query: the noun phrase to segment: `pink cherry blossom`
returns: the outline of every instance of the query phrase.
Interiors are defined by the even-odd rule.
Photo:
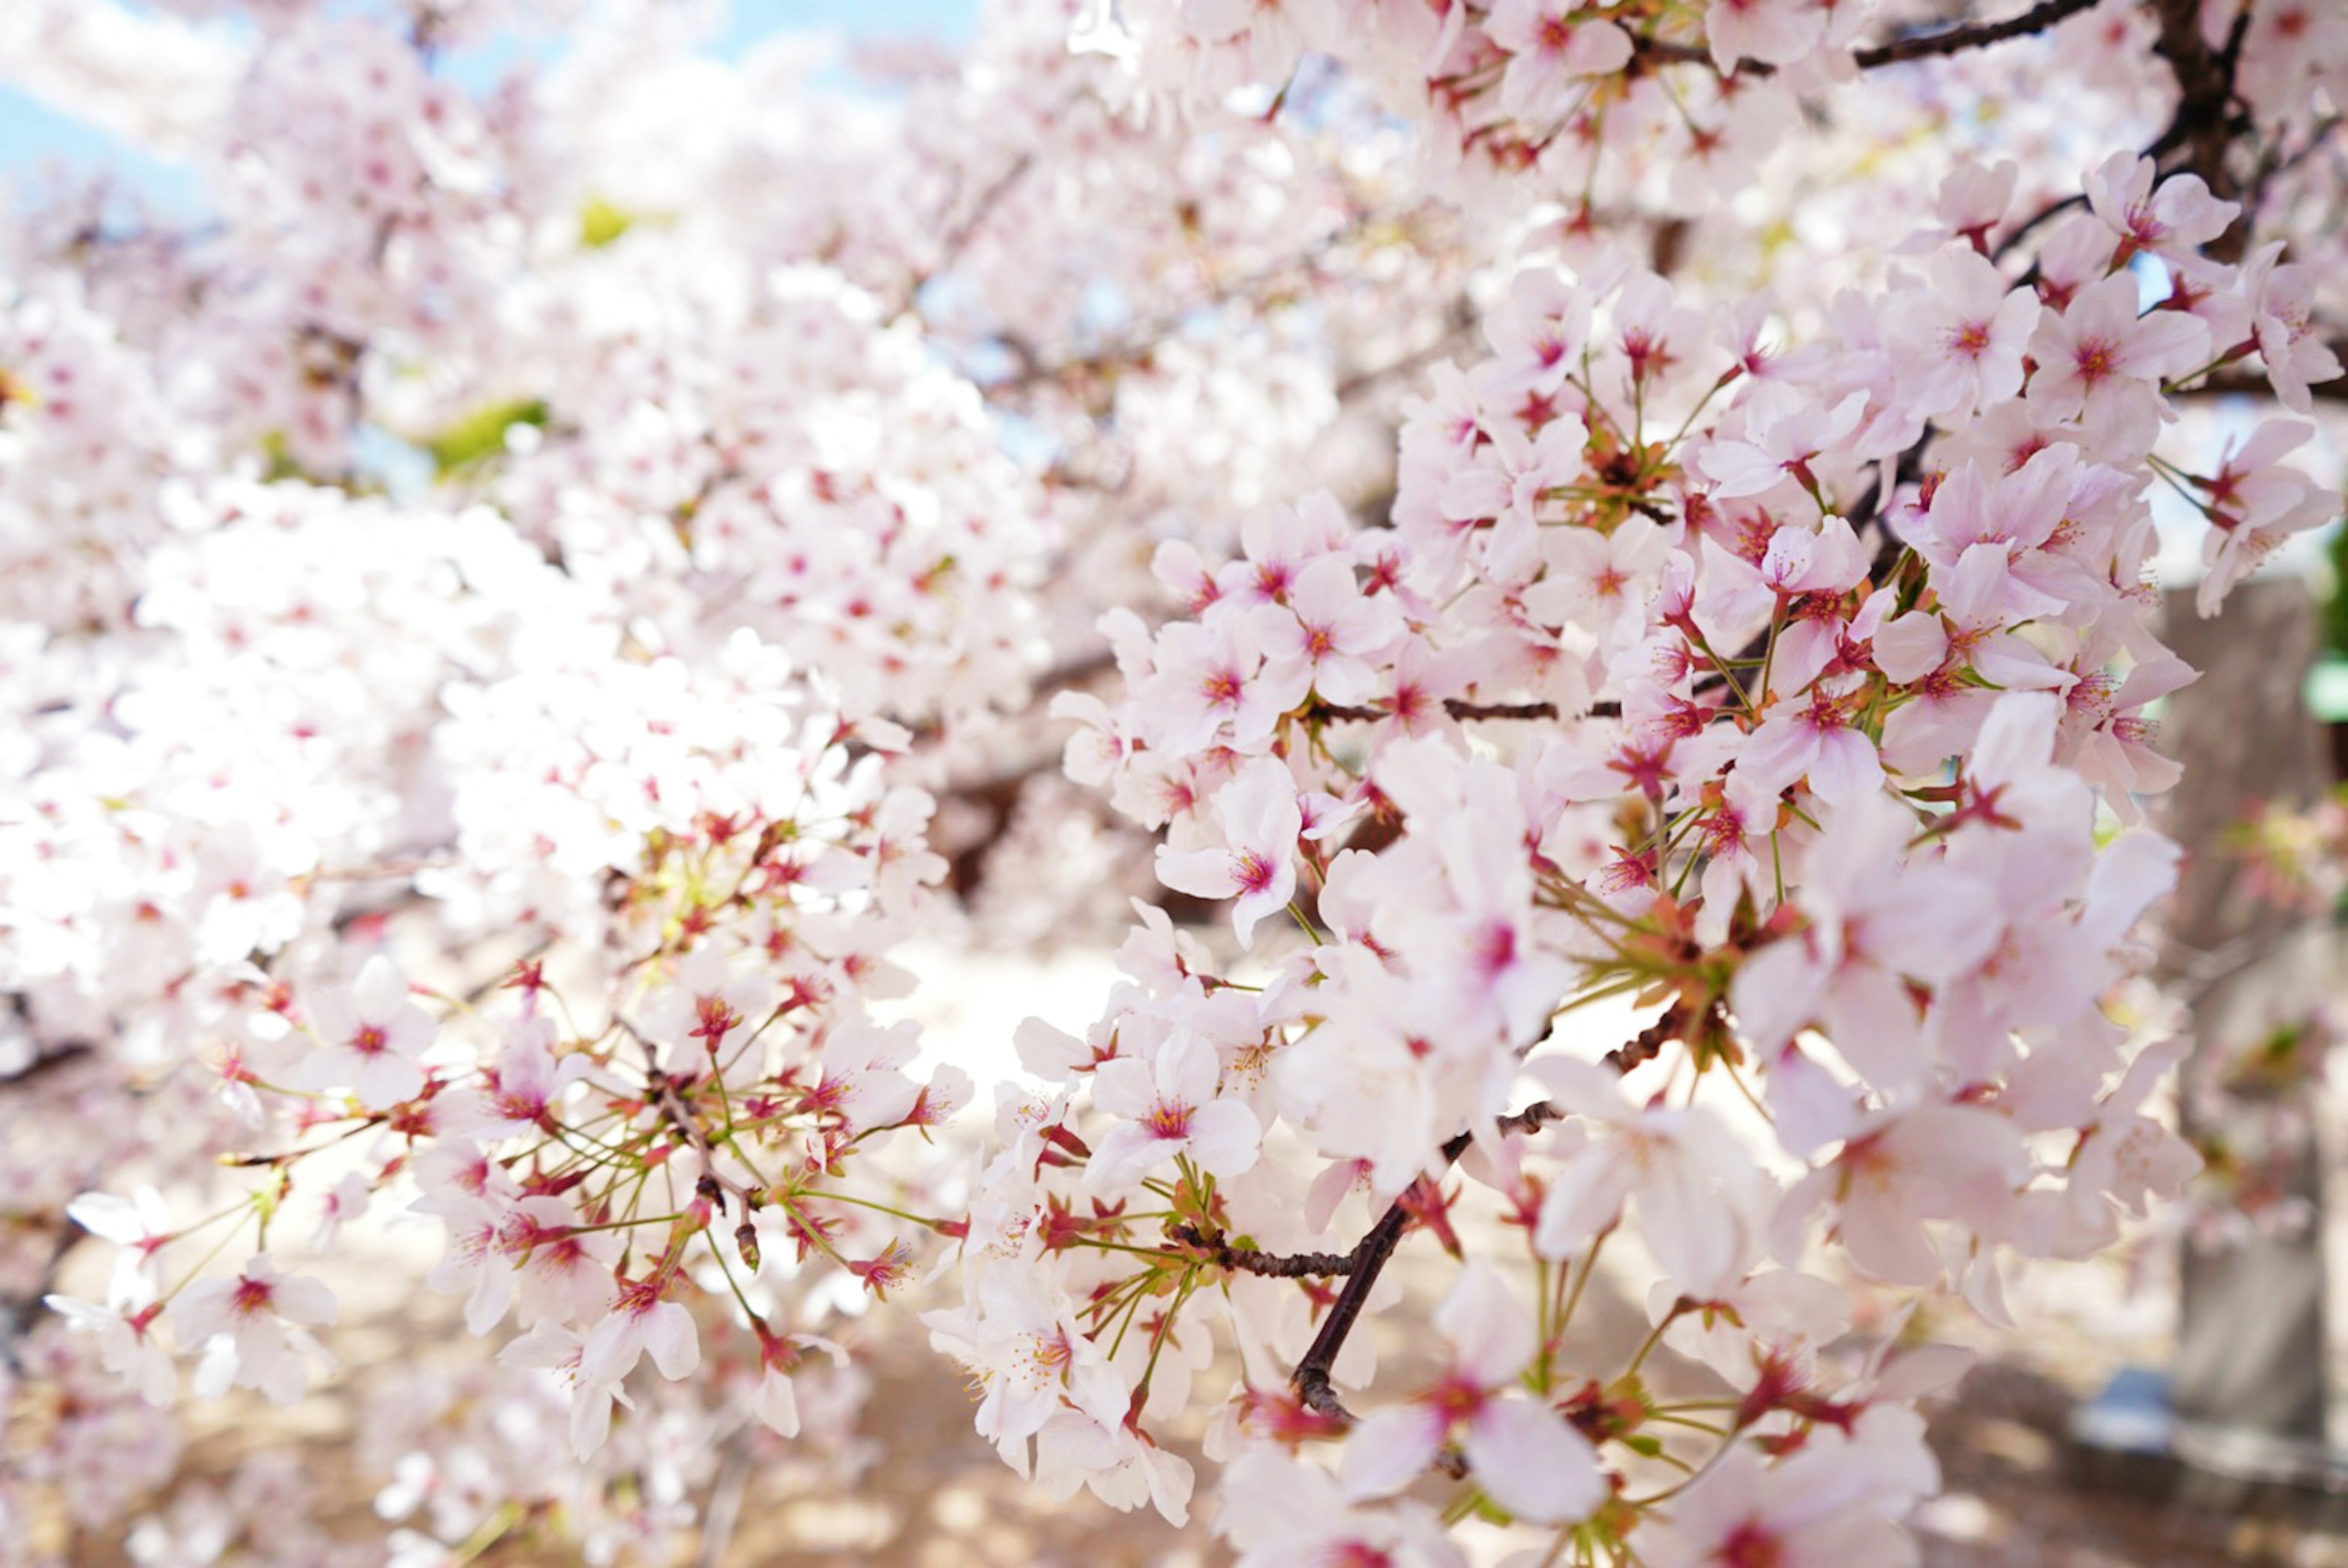
[[[580,1376],[591,1383],[617,1385],[648,1351],[663,1377],[674,1380],[689,1376],[700,1361],[699,1338],[691,1316],[682,1305],[664,1298],[664,1282],[654,1278],[623,1283],[609,1311],[586,1337],[581,1351]]]
[[[1861,1415],[1849,1438],[1831,1434],[1771,1466],[1753,1446],[1737,1445],[1677,1499],[1660,1539],[1650,1548],[1668,1562],[1771,1564],[1773,1568],[1819,1568],[1864,1561],[1890,1567],[1917,1562],[1916,1550],[1895,1522],[1915,1501],[1939,1488],[1939,1467],[1921,1440],[1921,1423],[1910,1412],[1882,1408]]]
[[[363,1103],[378,1110],[415,1097],[424,1086],[424,1074],[416,1059],[432,1044],[436,1029],[428,1014],[410,1001],[407,982],[388,958],[379,956],[369,959],[347,992],[328,991],[314,1000],[314,1028],[322,1047],[304,1063],[304,1079],[314,1087],[348,1086]]]
[[[1036,1274],[994,1271],[981,1285],[974,1307],[924,1315],[936,1346],[961,1359],[985,1389],[976,1419],[978,1434],[1019,1455],[1023,1472],[1027,1440],[1038,1433],[1064,1402],[1094,1419],[1113,1426],[1122,1422],[1129,1395],[1109,1366],[1103,1352],[1076,1324],[1066,1296]]]
[[[1234,898],[1232,916],[1235,935],[1246,944],[1260,921],[1286,906],[1295,892],[1295,846],[1303,825],[1294,783],[1287,769],[1273,759],[1258,759],[1217,792],[1214,807],[1227,846],[1179,852],[1162,845],[1158,851],[1158,875],[1165,885],[1203,898]]]
[[[1583,1518],[1607,1496],[1608,1486],[1589,1443],[1554,1412],[1509,1389],[1535,1350],[1536,1327],[1496,1271],[1481,1259],[1470,1261],[1436,1314],[1436,1324],[1452,1350],[1448,1369],[1410,1405],[1384,1408],[1363,1419],[1348,1439],[1343,1474],[1346,1494],[1356,1500],[1385,1497],[1402,1490],[1424,1471],[1456,1431],[1477,1484],[1502,1508],[1529,1522],[1553,1523]]]
[[[201,1397],[216,1398],[232,1386],[257,1389],[275,1405],[289,1406],[300,1399],[308,1383],[310,1359],[328,1360],[305,1327],[334,1323],[338,1310],[333,1292],[314,1279],[282,1273],[267,1253],[254,1254],[237,1276],[201,1278],[180,1292],[168,1313],[179,1343],[203,1350],[194,1387]]]
[[[1710,0],[1705,10],[1705,31],[1713,61],[1723,73],[1730,72],[1742,58],[1774,66],[1789,65],[1809,54],[1823,38],[1831,9],[1812,0]]]
[[[1511,56],[1502,87],[1502,101],[1511,113],[1531,119],[1561,109],[1574,78],[1605,75],[1621,69],[1632,55],[1632,40],[1618,26],[1601,17],[1579,15],[1587,8],[1577,0],[1497,0],[1488,24],[1491,38]]]
[[[2209,334],[2204,323],[2186,314],[2156,310],[2139,316],[2134,276],[2124,272],[2081,289],[2063,312],[2044,314],[2033,335],[2029,350],[2039,367],[2028,384],[2032,414],[2042,420],[2078,419],[2118,449],[2139,451],[2149,446],[2160,421],[2159,379],[2181,374],[2205,362],[2209,355]]]
[[[1328,702],[1342,704],[1364,703],[1375,696],[1378,678],[1373,662],[1403,631],[1401,617],[1389,599],[1365,597],[1357,586],[1352,563],[1342,558],[1323,556],[1298,571],[1283,605],[1261,607],[1255,623],[1270,668],[1283,672],[1275,678],[1285,685],[1293,680],[1285,671],[1300,662],[1310,670],[1311,687]]]
[[[1806,698],[1788,699],[1751,735],[1739,762],[1759,790],[1773,794],[1802,781],[1823,800],[1838,804],[1858,799],[1881,783],[1882,770],[1875,745],[1852,723],[1855,692],[1838,694],[1820,683],[1812,685]]]
[[[1213,1050],[1193,1035],[1179,1034],[1170,1039],[1148,1060],[1123,1058],[1103,1063],[1094,1073],[1094,1102],[1100,1109],[1121,1119],[1096,1146],[1085,1174],[1087,1187],[1097,1192],[1124,1185],[1165,1161],[1184,1154],[1212,1174],[1236,1177],[1257,1161],[1262,1129],[1255,1113],[1238,1101],[1216,1098],[1219,1073]]]
[[[1891,341],[1900,353],[1900,374],[1919,412],[1965,418],[1982,407],[2015,396],[2024,384],[2024,354],[2040,317],[2039,302],[2028,290],[2012,288],[1994,265],[1972,251],[1952,247],[1936,253],[1927,264],[1927,288],[1898,294],[1888,324]]]
[[[2152,159],[2117,152],[2087,176],[2085,187],[2095,215],[2131,247],[2173,259],[2186,259],[2221,234],[2240,209],[2238,203],[2215,200],[2200,177],[2186,173],[2160,180],[2156,191],[2157,168]]]
[[[103,1367],[129,1383],[150,1407],[162,1408],[172,1403],[179,1387],[179,1369],[170,1353],[151,1331],[156,1316],[152,1307],[126,1315],[118,1307],[103,1307],[53,1293],[44,1297],[44,1305],[61,1317],[75,1334],[96,1337]]]
[[[1705,1299],[1725,1289],[1750,1266],[1759,1223],[1756,1201],[1766,1192],[1766,1180],[1725,1128],[1702,1110],[1638,1109],[1624,1102],[1612,1073],[1585,1063],[1552,1057],[1531,1062],[1527,1071],[1543,1083],[1551,1101],[1572,1111],[1591,1132],[1588,1141],[1558,1173],[1544,1198],[1533,1238],[1538,1253],[1553,1260],[1581,1256],[1603,1234],[1622,1222],[1626,1204],[1636,1205],[1641,1228],[1672,1286],[1685,1294]]]

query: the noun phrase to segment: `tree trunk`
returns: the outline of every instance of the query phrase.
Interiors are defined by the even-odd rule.
[[[2192,611],[2190,591],[2168,599],[2166,639],[2203,676],[2171,700],[2164,748],[2186,767],[2164,824],[2187,854],[2163,957],[2164,979],[2189,1000],[2196,1052],[2186,1067],[2188,1084],[2223,1069],[2277,1027],[2305,1017],[2332,987],[2333,942],[2327,928],[2258,899],[2225,841],[2228,831],[2261,803],[2308,804],[2331,784],[2328,737],[2305,708],[2302,692],[2318,645],[2318,612],[2303,582],[2283,579],[2246,583],[2231,596],[2222,619],[2205,621]],[[2182,1262],[2180,1339],[2172,1381],[2175,1412],[2183,1420],[2268,1438],[2322,1440],[2327,1410],[2325,1288],[2321,1216],[2321,1166],[2312,1135],[2278,1162],[2283,1197],[2306,1204],[2307,1223],[2222,1238],[2189,1235]],[[2186,1095],[2187,1131],[2237,1145],[2258,1143],[2276,1121],[2264,1107],[2221,1110],[2198,1125],[2191,1093]]]

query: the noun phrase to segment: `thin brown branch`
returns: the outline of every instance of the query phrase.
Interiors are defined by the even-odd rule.
[[[2275,395],[2272,384],[2264,374],[2254,372],[2230,371],[2212,374],[2198,384],[2179,390],[2171,395],[2188,397],[2238,395],[2270,398]],[[2348,403],[2348,375],[2310,385],[2310,396],[2320,400]],[[2348,343],[2333,344],[2333,354],[2348,364]]]
[[[757,1204],[757,1195],[747,1185],[719,1173],[711,1143],[676,1088],[676,1080],[658,1064],[656,1049],[630,1020],[616,1016],[614,1021],[636,1041],[644,1055],[647,1098],[675,1132],[685,1140],[699,1157],[703,1171],[695,1184],[700,1196],[712,1200],[721,1214],[726,1209],[723,1193],[731,1193],[740,1203],[744,1221]]]
[[[1336,382],[1334,394],[1341,405],[1349,405],[1363,393],[1397,376],[1411,375],[1455,354],[1473,340],[1472,330],[1451,327],[1434,342],[1393,361],[1347,375]]]
[[[1971,23],[1936,32],[1917,34],[1852,51],[1852,60],[1861,70],[1973,50],[2043,31],[2092,6],[2097,0],[2045,0],[2021,15],[1997,21]],[[1710,50],[1704,46],[1640,37],[1634,39],[1634,56],[1662,65],[1713,63]],[[1776,67],[1761,61],[1744,60],[1735,63],[1733,74],[1766,77],[1774,75]]]
[[[1447,715],[1456,720],[1529,720],[1555,719],[1560,716],[1556,705],[1550,702],[1477,703],[1459,699],[1448,699],[1443,703]],[[1369,705],[1348,705],[1316,702],[1311,705],[1308,716],[1339,722],[1373,722],[1393,716],[1391,709]]]
[[[2087,200],[2083,192],[2075,192],[2048,203],[2017,226],[2002,239],[1991,251],[1990,259],[1993,261],[2001,261],[2027,236],[2063,213],[2085,205]]]
[[[1222,1235],[1207,1236],[1191,1225],[1177,1225],[1170,1234],[1174,1239],[1206,1254],[1220,1268],[1274,1278],[1327,1277],[1352,1274],[1356,1261],[1352,1254],[1313,1253],[1277,1254],[1233,1245]]]
[[[1033,152],[1024,153],[982,191],[959,221],[947,231],[940,244],[938,253],[932,265],[915,271],[908,281],[905,301],[910,307],[931,281],[953,267],[1007,193],[1034,168],[1035,158]]]
[[[1347,1280],[1313,1340],[1291,1378],[1301,1403],[1318,1414],[1342,1419],[1352,1419],[1336,1396],[1333,1382],[1333,1365],[1359,1318],[1377,1278],[1411,1225],[1415,1213],[1406,1195],[1390,1205],[1348,1256]],[[1656,1055],[1672,1040],[1684,1036],[1687,1019],[1676,1006],[1603,1060],[1622,1073]],[[1497,1121],[1501,1134],[1530,1132],[1567,1114],[1552,1102],[1540,1101]],[[1447,1170],[1468,1149],[1473,1134],[1462,1131],[1440,1147],[1440,1168]]]
[[[2090,7],[2096,0],[2044,0],[2027,12],[2002,21],[1969,24],[1940,32],[1913,36],[1853,52],[1853,59],[1862,70],[1926,57],[1963,52],[2043,31]]]
[[[1399,1198],[1388,1207],[1350,1255],[1347,1282],[1292,1377],[1292,1384],[1303,1406],[1323,1415],[1351,1419],[1334,1391],[1331,1368],[1365,1307],[1371,1289],[1415,1217],[1409,1205]],[[1529,1132],[1563,1116],[1562,1109],[1545,1100],[1498,1120],[1502,1132]],[[1472,1134],[1462,1132],[1441,1146],[1441,1166],[1447,1170],[1468,1148]]]

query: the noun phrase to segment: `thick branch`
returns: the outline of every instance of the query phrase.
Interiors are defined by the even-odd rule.
[[[2146,153],[2162,162],[2165,172],[2188,171],[2199,175],[2214,195],[2226,200],[2240,194],[2240,183],[2228,165],[2227,153],[2250,128],[2249,120],[2236,113],[2235,77],[2250,13],[2244,7],[2221,47],[2211,48],[2201,35],[2199,6],[2192,0],[2158,0],[2153,8],[2160,25],[2153,50],[2168,64],[2178,85],[2179,97],[2170,126]],[[2247,212],[2206,250],[2216,259],[2230,261],[2238,258],[2248,234]]]

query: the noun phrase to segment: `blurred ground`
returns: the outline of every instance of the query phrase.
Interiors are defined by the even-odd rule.
[[[1927,1326],[1930,1334],[1995,1348],[1931,1419],[1945,1488],[1915,1522],[1926,1568],[2204,1568],[2237,1563],[2320,1568],[2348,1562],[2342,1537],[2314,1534],[2274,1497],[2196,1508],[2144,1468],[2075,1460],[2064,1434],[2075,1400],[2092,1395],[2116,1365],[2157,1352],[2157,1335],[2099,1307],[2096,1291],[2074,1289],[2075,1311],[2038,1318],[2027,1338],[1998,1337],[1958,1317]],[[929,1349],[911,1314],[890,1314],[891,1327],[861,1347],[874,1380],[863,1428],[884,1455],[852,1490],[814,1490],[739,1463],[720,1470],[718,1516],[732,1515],[731,1529],[675,1560],[679,1568],[1202,1568],[1229,1559],[1210,1535],[1206,1498],[1182,1530],[1148,1512],[1117,1513],[1085,1496],[1062,1501],[1019,1480],[973,1431],[956,1371]],[[317,1404],[271,1413],[257,1405],[218,1407],[190,1453],[184,1477],[219,1476],[253,1447],[289,1440],[300,1445],[309,1478],[336,1500],[336,1533],[376,1530],[366,1502],[386,1478],[355,1472],[345,1443]],[[358,1332],[355,1360],[438,1337],[442,1303],[386,1292]],[[1633,1345],[1644,1326],[1627,1298],[1603,1288],[1602,1278],[1577,1317],[1593,1345]],[[1388,1318],[1419,1322],[1450,1271],[1422,1239],[1400,1259],[1412,1300]],[[521,1568],[564,1561],[519,1542],[483,1553],[479,1568]],[[1662,1356],[1650,1364],[1660,1383],[1696,1393],[1704,1375]],[[122,1568],[124,1555],[92,1546],[73,1556],[74,1568]],[[1492,1532],[1469,1542],[1479,1563],[1495,1563],[1510,1543]],[[1200,1403],[1227,1384],[1227,1370],[1200,1373]],[[1199,1424],[1179,1444],[1195,1462]]]

